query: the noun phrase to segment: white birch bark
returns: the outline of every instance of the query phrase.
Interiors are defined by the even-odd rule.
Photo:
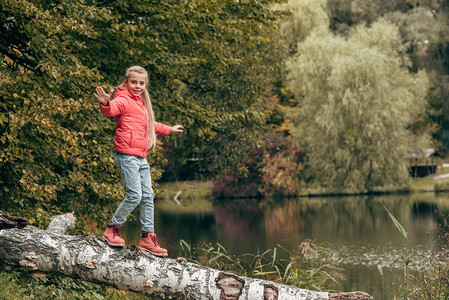
[[[160,258],[139,250],[136,246],[132,245],[125,248],[112,248],[93,235],[79,236],[64,235],[65,231],[72,227],[75,221],[73,214],[68,214],[53,218],[48,230],[41,230],[31,226],[27,226],[23,229],[6,229],[0,230],[0,264],[13,267],[23,266],[39,272],[55,273],[135,292],[149,296],[173,299],[282,299],[343,299],[334,297],[337,294],[332,294],[301,289],[268,281],[240,276],[187,262],[181,259]],[[358,297],[352,299],[370,299]]]

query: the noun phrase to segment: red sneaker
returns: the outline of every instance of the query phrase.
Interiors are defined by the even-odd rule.
[[[158,237],[157,239],[155,232],[150,232],[152,233],[143,233],[139,244],[139,248],[143,251],[148,251],[152,254],[156,256],[160,256],[163,257],[168,256],[168,253],[166,249],[160,247],[160,246],[157,242]]]
[[[103,235],[102,240],[106,242],[109,245],[113,247],[123,247],[125,246],[125,242],[123,238],[121,238],[120,233],[120,226],[116,225],[110,225],[108,224],[106,229]]]

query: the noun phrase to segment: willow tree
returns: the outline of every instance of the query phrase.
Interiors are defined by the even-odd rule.
[[[303,41],[312,31],[323,30],[327,30],[328,26],[328,16],[326,10],[326,0],[290,0],[288,2],[276,5],[275,8],[280,11],[288,10],[290,14],[279,21],[279,32],[284,44],[286,44],[291,54],[297,53],[297,49],[298,43]]]
[[[427,126],[431,131],[433,138],[438,142],[436,146],[441,155],[447,152],[449,144],[444,132],[449,125],[449,78],[449,50],[448,20],[449,6],[447,1],[427,0],[375,0],[371,1],[355,0],[328,0],[327,3],[330,22],[330,27],[334,33],[344,33],[352,27],[361,23],[370,24],[383,16],[398,26],[402,41],[407,45],[407,52],[412,62],[411,70],[425,69],[429,75],[430,86],[429,105],[426,112],[422,118],[422,124],[416,124],[417,127]]]
[[[416,140],[422,140],[413,135],[408,128],[425,108],[428,80],[425,71],[413,74],[408,71],[409,62],[405,54],[405,49],[401,42],[397,28],[389,22],[381,20],[370,27],[360,26],[355,28],[345,37],[335,36],[329,33],[312,34],[300,44],[298,53],[289,62],[288,68],[294,92],[300,103],[292,114],[294,135],[297,143],[307,151],[307,171],[309,176],[328,192],[369,192],[389,186],[399,186],[407,183],[408,177],[406,154],[415,147]]]

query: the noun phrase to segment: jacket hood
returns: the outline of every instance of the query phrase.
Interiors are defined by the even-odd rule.
[[[114,94],[113,98],[122,97],[129,97],[135,100],[140,100],[141,98],[142,97],[138,96],[137,97],[131,94],[126,87],[122,86],[118,86],[118,87],[115,93]]]

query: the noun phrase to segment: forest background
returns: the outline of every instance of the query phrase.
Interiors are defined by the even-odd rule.
[[[31,225],[44,227],[51,216],[70,211],[76,212],[78,220],[77,233],[97,233],[121,200],[124,193],[113,160],[114,120],[102,117],[92,93],[97,85],[111,90],[121,83],[126,69],[135,64],[148,69],[150,80],[149,89],[158,121],[168,124],[182,124],[186,129],[183,134],[159,139],[157,149],[149,154],[154,182],[191,179],[214,180],[214,194],[229,201],[236,197],[258,197],[262,200],[275,195],[290,196],[311,193],[362,193],[409,188],[407,153],[433,147],[444,157],[449,148],[448,128],[449,124],[449,30],[449,3],[442,1],[397,0],[393,1],[332,0],[324,1],[298,0],[237,1],[49,1],[1,0],[0,25],[0,101],[0,209],[9,214],[27,218]]]

